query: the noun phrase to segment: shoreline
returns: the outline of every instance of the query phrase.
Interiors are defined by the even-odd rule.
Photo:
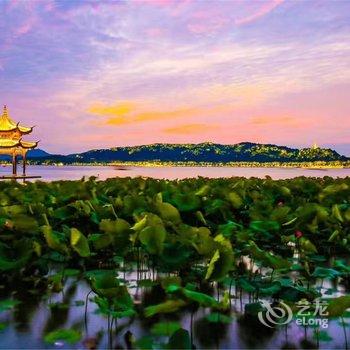
[[[318,170],[339,169],[350,169],[350,162],[337,162],[339,161],[331,162],[290,162],[286,163],[280,162],[230,162],[224,163],[202,162],[169,162],[151,161],[143,162],[145,161],[135,162],[131,161],[105,162],[99,162],[87,163],[83,162],[65,163],[43,163],[31,160],[27,163],[33,166],[55,166],[59,167],[66,166],[110,166],[119,167],[123,170],[128,167],[214,167],[237,168],[280,168],[284,169],[288,168],[295,169]],[[6,167],[12,164],[7,162],[5,163],[0,163],[0,166]]]

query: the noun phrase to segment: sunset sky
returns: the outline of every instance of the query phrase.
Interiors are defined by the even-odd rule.
[[[28,139],[41,139],[40,148],[55,153],[71,153],[90,149],[161,142],[192,143],[207,141],[229,144],[246,141],[302,147],[309,146],[315,141],[321,146],[334,148],[342,154],[350,155],[350,1],[195,1],[191,0],[107,1],[35,1],[2,1],[0,5],[0,104],[7,104],[12,118],[27,126],[36,125],[35,131]]]

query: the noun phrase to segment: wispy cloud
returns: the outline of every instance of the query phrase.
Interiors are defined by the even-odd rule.
[[[255,125],[272,125],[270,124],[279,125],[298,125],[301,121],[291,116],[258,116],[256,117],[252,117],[251,119],[251,123]]]
[[[266,2],[259,2],[261,3],[261,7],[255,12],[245,17],[241,18],[235,20],[235,24],[239,26],[255,22],[255,21],[268,14],[285,1],[283,0],[270,0]]]
[[[188,117],[198,114],[200,110],[193,108],[181,108],[173,110],[167,110],[163,111],[155,110],[146,110],[141,106],[136,103],[130,102],[123,102],[115,105],[108,105],[96,104],[89,107],[88,112],[92,114],[104,117],[103,119],[93,120],[92,123],[100,125],[115,125],[132,124],[162,120],[171,120],[175,118]]]
[[[216,130],[220,129],[220,125],[210,124],[203,124],[198,123],[194,124],[187,124],[170,127],[163,129],[164,132],[170,134],[183,134],[187,135],[196,134],[202,134],[206,132],[218,131]]]
[[[88,112],[89,112],[96,115],[107,116],[116,116],[121,117],[127,115],[134,110],[135,106],[135,103],[127,101],[123,102],[122,102],[115,105],[104,105],[100,103],[95,104],[91,106],[88,110]]]
[[[82,149],[116,144],[166,141],[187,142],[189,134],[192,141],[213,140],[226,143],[248,140],[256,141],[300,143],[312,136],[321,144],[323,139],[329,143],[345,140],[349,113],[348,94],[350,90],[349,41],[350,2],[274,1],[104,1],[87,0],[83,1],[4,1],[0,3],[0,11],[5,14],[0,25],[0,84],[2,103],[8,103],[21,121],[38,125],[36,131],[44,147],[50,149]],[[219,133],[214,125],[222,126]],[[204,130],[203,125],[213,126]]]

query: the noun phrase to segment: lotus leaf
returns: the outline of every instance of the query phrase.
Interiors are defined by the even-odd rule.
[[[82,257],[86,257],[90,256],[90,250],[87,238],[77,229],[75,228],[71,228],[70,233],[70,243],[72,248]]]
[[[146,247],[147,251],[151,254],[161,254],[164,248],[163,244],[165,240],[166,236],[166,231],[164,227],[159,225],[155,226],[148,226],[143,229],[142,230],[139,235],[139,238],[142,244]]]
[[[53,344],[57,341],[64,341],[71,345],[72,345],[80,341],[81,337],[81,333],[77,331],[72,329],[59,329],[54,331],[53,331],[45,335],[44,339],[46,343]]]

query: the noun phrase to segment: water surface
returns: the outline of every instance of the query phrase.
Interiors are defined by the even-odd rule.
[[[350,168],[328,169],[283,168],[271,167],[253,167],[249,168],[243,167],[183,167],[159,166],[155,167],[135,166],[125,166],[121,167],[115,166],[53,166],[33,165],[28,167],[27,175],[40,175],[44,181],[65,180],[76,180],[80,179],[84,176],[96,176],[101,180],[117,177],[135,177],[139,176],[150,177],[160,179],[175,179],[194,178],[199,176],[211,178],[228,177],[240,176],[241,177],[256,177],[263,178],[267,175],[274,179],[286,179],[300,176],[313,177],[322,177],[326,176],[335,177],[345,177],[350,176]],[[11,174],[11,166],[0,166],[0,175],[7,175]]]

